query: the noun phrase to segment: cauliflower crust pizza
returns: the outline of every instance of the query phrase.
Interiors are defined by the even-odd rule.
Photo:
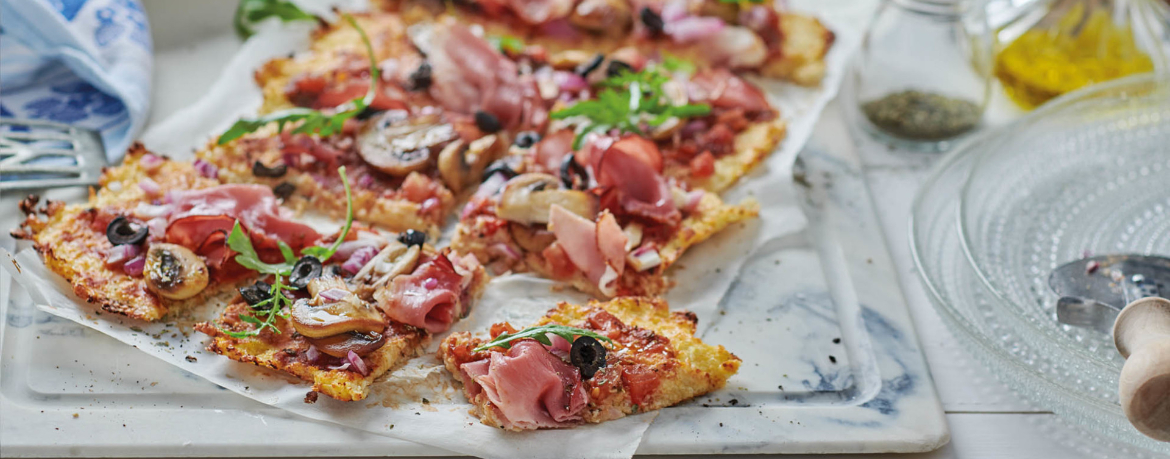
[[[824,59],[836,37],[819,19],[787,10],[777,2],[731,2],[719,0],[469,0],[455,3],[454,10],[441,2],[382,0],[380,4],[383,9],[399,12],[408,23],[426,21],[438,14],[454,13],[463,21],[477,24],[491,33],[510,37],[525,43],[538,44],[554,56],[564,53],[599,52],[608,53],[628,46],[649,54],[668,53],[686,58],[702,68],[725,68],[749,72],[811,86],[820,83],[826,69]]]
[[[697,317],[687,311],[671,311],[662,299],[626,297],[604,302],[591,302],[585,306],[560,303],[532,326],[519,332],[508,323],[493,324],[490,341],[465,332],[455,333],[443,341],[438,352],[448,370],[463,384],[464,393],[473,406],[472,413],[487,425],[515,431],[548,428],[561,428],[588,423],[597,423],[671,406],[721,388],[737,371],[742,361],[721,346],[706,344],[694,336]]]
[[[230,226],[236,215],[247,215],[246,223],[257,246],[275,249],[275,240],[280,240],[297,250],[321,238],[313,229],[290,220],[268,188],[254,185],[221,186],[217,181],[199,174],[190,162],[174,162],[147,152],[141,145],[132,146],[121,166],[105,169],[100,179],[100,188],[92,192],[87,203],[69,205],[51,200],[38,209],[35,195],[21,204],[27,219],[12,233],[14,237],[31,240],[49,268],[69,281],[77,296],[107,311],[143,320],[156,321],[171,308],[200,303],[251,276],[226,256],[224,224]]]

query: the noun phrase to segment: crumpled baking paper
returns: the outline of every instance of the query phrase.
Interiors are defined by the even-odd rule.
[[[27,249],[15,257],[20,268],[6,261],[2,263],[29,292],[40,309],[90,327],[243,396],[316,420],[330,422],[465,454],[492,458],[553,457],[629,458],[633,455],[645,431],[658,413],[645,413],[605,423],[560,430],[515,433],[485,426],[469,414],[470,407],[458,386],[432,352],[445,335],[435,337],[426,356],[416,358],[373,383],[371,397],[359,402],[339,402],[322,396],[312,405],[304,401],[311,385],[281,374],[202,351],[207,337],[190,329],[192,324],[214,318],[224,303],[214,301],[193,310],[172,312],[165,322],[147,323],[108,314],[96,314],[94,308],[75,297],[66,281],[47,270],[35,252]],[[789,123],[787,137],[779,150],[724,197],[731,203],[750,196],[760,201],[761,218],[732,227],[690,250],[669,273],[678,284],[666,297],[672,308],[695,311],[702,327],[712,322],[720,301],[751,251],[769,240],[800,230],[806,224],[792,187],[791,171],[795,156],[806,141],[824,105],[836,95],[849,56],[856,49],[872,6],[854,2],[812,2],[794,9],[819,16],[837,33],[836,43],[828,58],[828,75],[820,88],[805,88],[783,83],[760,82]],[[142,138],[148,148],[176,159],[190,159],[194,151],[240,116],[254,114],[262,99],[251,78],[252,70],[271,58],[306,48],[313,23],[276,24],[272,23],[247,42],[203,99],[150,129]],[[584,302],[589,298],[572,290],[557,288],[552,282],[525,275],[510,275],[494,279],[469,317],[456,324],[451,331],[485,332],[492,322],[508,321],[520,328],[535,320],[559,301]],[[745,343],[719,342],[733,352]],[[187,358],[202,350],[201,359]]]

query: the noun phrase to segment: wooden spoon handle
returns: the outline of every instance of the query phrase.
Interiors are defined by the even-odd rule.
[[[1156,440],[1170,442],[1170,300],[1152,297],[1137,300],[1129,304],[1119,315],[1114,325],[1114,341],[1118,350],[1127,360],[1122,370],[1119,383],[1120,403],[1130,422],[1142,433]]]

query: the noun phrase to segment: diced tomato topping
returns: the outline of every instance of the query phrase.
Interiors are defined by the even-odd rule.
[[[705,151],[693,158],[690,162],[690,172],[693,177],[698,178],[703,178],[711,176],[714,172],[714,157],[709,151]]]
[[[552,276],[556,278],[565,278],[570,276],[576,271],[576,267],[572,263],[563,249],[559,244],[555,242],[543,250],[542,255],[548,263],[552,272]]]
[[[622,367],[622,380],[631,398],[631,403],[639,405],[644,405],[648,398],[659,386],[660,380],[656,372],[652,369],[642,365],[630,365]]]

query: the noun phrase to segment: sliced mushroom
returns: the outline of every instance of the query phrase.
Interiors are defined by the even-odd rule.
[[[487,165],[504,154],[507,146],[496,134],[485,136],[466,145],[462,140],[457,140],[447,145],[439,155],[438,168],[441,175],[448,188],[457,193],[466,187],[473,184],[478,183]]]
[[[206,264],[192,251],[180,245],[160,243],[150,245],[146,258],[144,274],[148,288],[157,294],[165,298],[177,300],[187,299],[195,296],[204,290],[209,282],[209,273]]]
[[[376,332],[364,333],[350,332],[319,339],[310,338],[309,341],[323,353],[334,357],[343,358],[347,357],[349,351],[353,351],[362,357],[382,347],[386,341],[386,335]]]
[[[582,0],[576,7],[568,20],[578,27],[595,32],[624,31],[631,25],[633,17],[629,4],[626,0]]]
[[[354,281],[363,282],[368,288],[375,288],[388,282],[398,275],[412,272],[416,266],[421,251],[418,245],[407,246],[396,240],[392,240],[354,276]]]
[[[740,3],[736,2],[721,2],[702,2],[700,9],[700,16],[713,16],[721,19],[728,23],[733,24],[737,23],[740,10]]]
[[[342,279],[336,276],[323,276],[310,281],[308,289],[313,298],[297,300],[293,305],[291,316],[294,327],[300,334],[310,338],[323,338],[350,332],[368,333],[373,332],[382,332],[386,326],[385,318],[378,310],[349,291]]]
[[[540,253],[557,239],[554,234],[546,229],[517,223],[510,223],[509,227],[513,240],[526,252]]]
[[[575,70],[580,66],[594,60],[598,55],[597,53],[580,50],[567,50],[555,53],[549,55],[549,62],[552,67],[559,70]]]
[[[553,204],[557,204],[576,214],[592,220],[596,213],[596,203],[594,197],[584,191],[563,189],[560,179],[549,174],[535,173],[526,173],[513,178],[504,187],[497,210],[497,216],[506,220],[527,225],[535,223],[547,224],[549,220],[549,209]]]
[[[447,143],[457,138],[457,134],[451,125],[443,122],[438,115],[409,116],[407,112],[400,110],[390,110],[379,115],[366,124],[358,138],[358,152],[368,164],[386,173],[397,176],[403,176],[426,167],[434,152]]]

